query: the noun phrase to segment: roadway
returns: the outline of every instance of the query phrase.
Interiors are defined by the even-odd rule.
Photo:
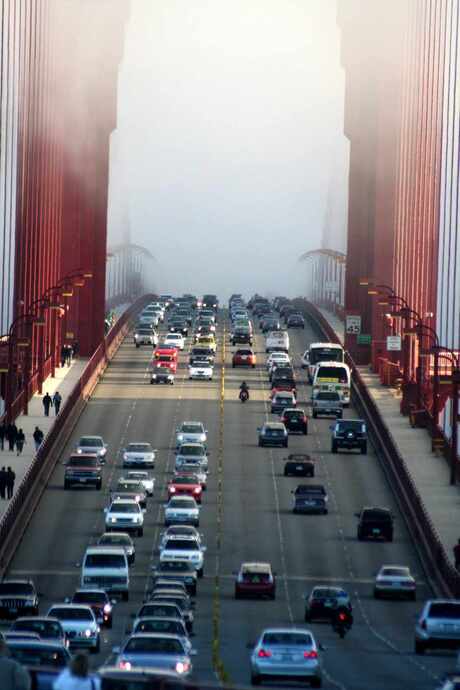
[[[355,625],[345,640],[340,640],[327,624],[309,624],[316,637],[327,648],[323,655],[325,672],[324,687],[352,690],[399,690],[404,687],[431,690],[445,671],[454,668],[455,656],[443,651],[417,658],[413,652],[414,617],[421,603],[374,600],[372,594],[373,577],[382,563],[407,564],[417,576],[419,601],[430,595],[418,557],[371,445],[367,456],[330,453],[329,420],[310,420],[308,436],[290,437],[289,451],[311,452],[317,460],[316,482],[327,484],[330,500],[328,516],[293,515],[290,492],[299,480],[283,477],[281,460],[287,451],[257,448],[257,428],[269,415],[262,335],[257,335],[255,347],[259,360],[256,370],[231,369],[231,349],[227,342],[224,372],[221,367],[223,331],[219,325],[219,348],[214,382],[188,382],[185,353],[181,359],[175,386],[150,386],[148,377],[149,349],[135,349],[130,338],[122,345],[82,415],[68,444],[62,449],[62,459],[66,458],[82,434],[102,434],[109,447],[102,492],[87,490],[63,491],[63,465],[57,466],[11,566],[9,576],[31,575],[43,595],[40,608],[44,614],[50,605],[71,595],[79,584],[80,564],[85,548],[104,531],[104,512],[110,490],[122,473],[121,459],[123,447],[130,441],[149,441],[157,449],[156,486],[145,517],[144,536],[136,539],[136,564],[132,567],[130,601],[116,604],[112,630],[103,629],[101,654],[91,658],[94,667],[108,659],[114,645],[120,644],[147,592],[151,565],[155,562],[167,485],[174,463],[174,434],[179,422],[188,419],[202,420],[209,431],[210,473],[199,525],[207,545],[204,578],[199,581],[193,642],[199,654],[194,658],[194,678],[213,681],[212,656],[215,573],[219,575],[220,647],[223,664],[233,683],[249,683],[248,643],[253,642],[264,626],[295,623],[303,625],[303,595],[316,584],[339,583],[353,594]],[[279,577],[276,601],[234,601],[232,574],[243,560],[269,560]],[[394,543],[357,542],[354,512],[364,505],[389,505],[396,515]],[[318,338],[308,325],[304,331],[290,332],[292,353],[298,366],[305,344]],[[236,392],[243,377],[251,385],[251,401],[241,406]],[[305,383],[299,387],[300,402],[309,399],[309,388]],[[224,403],[221,407],[222,379],[224,384]],[[345,416],[356,416],[352,408]]]

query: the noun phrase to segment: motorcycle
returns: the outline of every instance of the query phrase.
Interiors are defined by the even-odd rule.
[[[242,403],[244,403],[248,401],[249,399],[249,393],[248,389],[241,389],[239,394],[239,398]]]
[[[348,631],[350,630],[353,624],[353,616],[351,612],[348,608],[344,607],[340,607],[336,609],[332,618],[332,627],[334,631],[338,633],[340,638],[343,639]]]

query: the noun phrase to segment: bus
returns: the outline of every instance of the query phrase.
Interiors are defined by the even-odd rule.
[[[316,366],[313,381],[312,400],[321,392],[335,392],[339,393],[343,405],[347,407],[350,403],[351,381],[351,370],[345,363],[334,361],[322,361]]]
[[[344,350],[342,346],[338,344],[330,342],[317,342],[311,344],[302,357],[301,362],[302,368],[307,368],[309,383],[312,385],[316,367],[318,363],[323,361],[334,362],[344,362]]]

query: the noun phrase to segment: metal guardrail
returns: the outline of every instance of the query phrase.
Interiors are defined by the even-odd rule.
[[[460,575],[451,562],[404,460],[400,453],[392,436],[366,386],[352,358],[347,353],[346,360],[352,371],[352,396],[353,402],[367,422],[372,441],[378,452],[378,456],[392,489],[396,496],[403,516],[417,548],[424,568],[436,587],[442,595],[460,597]],[[303,299],[301,307],[306,317],[318,327],[331,342],[340,342],[335,332],[319,310],[310,302]]]
[[[109,362],[113,357],[130,328],[134,317],[148,302],[152,301],[153,295],[146,295],[139,299],[124,312],[91,357],[80,378],[67,398],[55,422],[43,442],[36,456],[18,487],[7,509],[0,522],[0,576],[2,576],[36,508],[50,476],[55,467],[64,443],[71,433],[86,403]]]

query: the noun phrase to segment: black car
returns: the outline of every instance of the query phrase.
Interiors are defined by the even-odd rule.
[[[238,327],[234,329],[232,336],[231,341],[233,345],[240,344],[247,344],[252,345],[252,336],[251,332],[249,328]]]
[[[173,385],[175,376],[173,371],[168,367],[156,367],[151,371],[150,384],[166,384]]]
[[[190,353],[189,360],[189,364],[193,364],[195,361],[199,361],[205,358],[210,362],[213,363],[215,358],[215,354],[212,348],[205,346],[194,346]]]
[[[285,427],[282,423],[276,422],[268,422],[258,429],[259,434],[258,443],[259,447],[268,446],[281,446],[288,447],[288,435]]]
[[[331,619],[337,607],[346,607],[351,612],[352,606],[349,594],[342,587],[318,586],[313,588],[309,596],[305,596],[305,622],[311,622],[315,620]]]
[[[308,431],[308,421],[307,416],[304,410],[299,408],[285,408],[281,417],[281,421],[289,432],[296,432],[307,435]]]
[[[378,539],[382,539],[393,542],[394,518],[392,513],[388,508],[382,507],[364,507],[361,511],[354,514],[358,518],[357,537],[359,541],[369,538]]]
[[[185,336],[188,336],[189,325],[187,321],[180,319],[182,320],[171,320],[168,325],[168,331],[172,333],[179,333]]]
[[[33,615],[38,615],[39,611],[39,603],[38,594],[32,581],[27,579],[5,579],[0,584],[0,618],[16,618],[20,616]]]
[[[284,469],[284,476],[307,476],[314,477],[315,471],[315,462],[313,458],[307,454],[290,454],[285,462]]]
[[[292,492],[293,496],[293,513],[315,513],[328,514],[328,509],[327,505],[328,499],[326,488],[322,485],[307,485],[302,484],[297,486],[297,488]]]
[[[353,449],[358,448],[362,454],[367,454],[367,431],[365,422],[362,420],[345,420],[341,419],[329,428],[332,430],[331,447],[332,453],[336,453],[340,448]]]
[[[304,329],[305,327],[305,321],[302,315],[300,314],[294,314],[296,313],[289,315],[287,319],[287,327],[290,328],[300,328]]]

